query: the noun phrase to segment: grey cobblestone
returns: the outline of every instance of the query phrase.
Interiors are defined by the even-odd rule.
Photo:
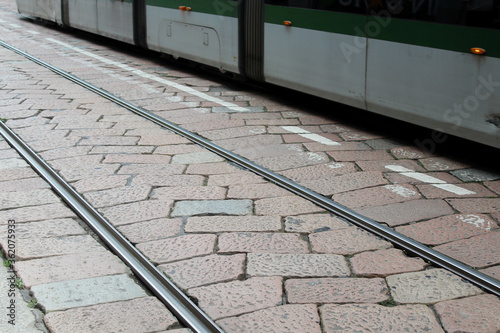
[[[46,315],[44,320],[51,331],[56,332],[81,332],[90,333],[111,332],[136,333],[159,332],[175,326],[179,324],[177,320],[165,307],[159,300],[153,297],[143,297],[129,300],[107,303],[61,311],[51,312]],[[168,332],[190,333],[190,330],[169,330]]]
[[[411,332],[415,333],[424,332],[433,332],[437,333],[444,332],[430,309],[424,305],[418,305],[390,307],[386,307],[379,305],[356,304],[340,305],[327,304],[320,307],[320,311],[325,332],[329,333],[338,331],[351,332],[357,331],[376,332]]]
[[[147,296],[143,289],[136,284],[128,275],[113,275],[80,280],[65,281],[40,285],[32,287],[34,295],[44,308],[48,312],[91,305],[119,301]]]
[[[346,276],[350,275],[350,271],[344,257],[340,255],[326,254],[284,254],[262,253],[248,253],[247,273],[251,276],[277,276],[300,277],[335,276]]]
[[[201,201],[182,201],[176,202],[171,216],[190,216],[211,214],[244,215],[252,213],[253,206],[253,202],[250,200],[203,200]]]
[[[178,154],[173,156],[172,161],[173,164],[195,164],[204,163],[221,162],[225,160],[223,158],[211,152],[207,151],[203,151],[199,152],[195,152],[184,154]]]
[[[403,303],[432,303],[455,298],[475,295],[480,294],[481,290],[470,283],[465,281],[457,276],[443,269],[433,269],[420,272],[404,273],[387,277],[387,283],[396,302]]]
[[[460,179],[465,182],[479,182],[496,180],[500,179],[500,173],[496,172],[488,172],[483,170],[471,168],[469,169],[463,169],[451,171],[451,175],[452,174]]]

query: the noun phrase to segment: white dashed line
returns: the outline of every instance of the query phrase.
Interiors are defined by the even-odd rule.
[[[207,101],[213,102],[230,109],[236,111],[244,112],[249,110],[247,108],[241,107],[233,103],[227,102],[218,98],[205,94],[187,86],[170,81],[145,72],[143,71],[129,66],[103,57],[70,45],[52,38],[47,38],[47,40],[65,47],[72,50],[88,56],[107,64],[115,66],[128,71],[134,74],[144,78],[150,79],[169,86],[179,90],[201,98]]]
[[[422,182],[430,184],[436,187],[455,194],[460,195],[468,195],[475,194],[475,192],[471,191],[455,185],[448,184],[444,181],[439,179],[422,173],[414,172],[414,171],[401,166],[393,165],[387,165],[386,168],[392,171],[398,172],[402,175],[418,180]]]
[[[454,193],[458,195],[468,195],[477,194],[474,192],[455,185],[451,184],[431,184],[436,187],[444,190],[450,192]]]
[[[282,128],[290,132],[297,134],[302,137],[306,138],[319,143],[327,145],[340,145],[340,143],[333,141],[322,136],[314,133],[312,133],[306,130],[296,126],[282,126]]]
[[[29,30],[25,31],[33,35],[38,35],[39,33],[39,32],[31,30]]]

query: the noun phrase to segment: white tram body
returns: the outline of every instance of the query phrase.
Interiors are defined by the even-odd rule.
[[[163,0],[16,0],[20,13],[97,34],[171,55],[175,58],[184,58],[256,80],[290,88],[495,147],[500,148],[500,6],[495,0],[484,0],[486,7],[478,9],[458,8],[453,1],[435,0],[401,0],[367,1],[379,4],[371,7],[361,0],[261,0],[187,0],[181,1]]]
[[[150,49],[171,55],[176,58],[182,58],[205,64],[228,72],[239,73],[238,62],[238,19],[234,17],[224,17],[224,19],[216,15],[196,12],[193,8],[180,9],[165,8],[147,5],[146,9],[147,23],[147,44]]]

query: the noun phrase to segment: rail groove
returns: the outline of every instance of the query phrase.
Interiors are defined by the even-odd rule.
[[[391,242],[397,246],[438,266],[442,267],[467,280],[495,294],[500,296],[500,281],[477,271],[466,265],[452,258],[430,248],[381,224],[329,199],[286,178],[262,167],[251,161],[214,144],[204,138],[149,112],[68,73],[0,40],[0,45],[25,57],[30,60],[99,95],[171,131],[176,133],[221,156],[240,167],[247,169],[304,198],[332,213],[370,232]]]

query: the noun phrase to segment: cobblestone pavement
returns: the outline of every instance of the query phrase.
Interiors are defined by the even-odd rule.
[[[220,157],[69,82],[2,47],[0,51],[0,117],[39,154],[227,332],[350,332],[354,331],[393,332],[497,332],[500,328],[500,299],[441,269],[430,266],[421,259],[410,257],[387,242],[329,214],[322,209],[249,172],[233,166]],[[499,237],[500,177],[485,166],[424,151],[386,135],[304,110],[252,91],[237,90],[148,56],[113,49],[112,45],[20,19],[11,0],[0,0],[1,39],[221,145],[393,228],[498,279],[500,275]],[[0,231],[2,248],[6,249],[9,220],[16,220],[16,273],[44,310],[43,324],[52,332],[134,332],[185,331],[162,304],[135,281],[128,268],[100,244],[40,178],[24,163],[4,141],[0,141]],[[2,291],[2,302],[9,302],[6,291]]]

